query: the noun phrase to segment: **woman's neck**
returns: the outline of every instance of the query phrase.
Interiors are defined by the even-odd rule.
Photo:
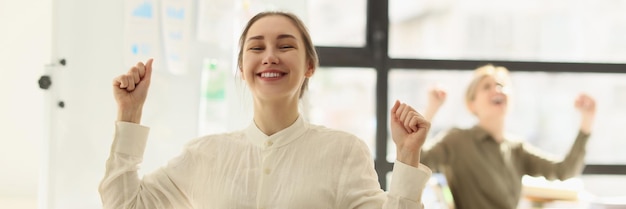
[[[257,99],[255,99],[254,112],[254,121],[257,127],[264,133],[268,136],[270,136],[288,127],[294,123],[297,119],[299,115],[298,110],[298,100],[292,101],[293,100],[271,101],[260,101]]]
[[[480,119],[478,125],[486,131],[493,137],[496,142],[501,143],[504,139],[504,118],[499,118],[497,119]]]

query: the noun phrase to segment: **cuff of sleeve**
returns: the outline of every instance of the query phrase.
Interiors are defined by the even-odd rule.
[[[142,157],[144,153],[149,131],[148,127],[133,123],[118,121],[116,121],[115,128],[115,132],[113,148],[113,152],[121,153],[133,156],[137,156]]]
[[[421,202],[421,198],[423,190],[431,175],[432,175],[432,171],[425,165],[421,164],[416,168],[398,161],[395,161],[394,165],[390,187],[389,192],[390,195],[412,200],[417,202]]]
[[[581,130],[579,130],[578,137],[583,138],[589,138],[591,134],[591,131],[590,133],[586,133]]]

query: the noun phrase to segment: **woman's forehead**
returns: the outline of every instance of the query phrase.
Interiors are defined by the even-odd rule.
[[[261,18],[252,24],[246,36],[248,37],[256,37],[261,36],[265,38],[275,38],[281,35],[290,35],[297,38],[299,33],[297,28],[291,20],[286,17],[279,15],[269,15]]]
[[[496,74],[486,74],[481,78],[480,83],[484,84],[489,83],[493,83],[493,82],[504,85],[509,83],[508,80],[509,80],[508,75],[495,73]]]

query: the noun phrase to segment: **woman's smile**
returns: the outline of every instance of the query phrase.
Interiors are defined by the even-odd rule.
[[[261,78],[261,80],[267,81],[271,81],[278,80],[282,78],[288,74],[288,73],[283,72],[278,70],[266,70],[256,74],[257,77]]]

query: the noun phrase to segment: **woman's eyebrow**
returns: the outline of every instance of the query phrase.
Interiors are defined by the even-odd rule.
[[[277,39],[283,39],[287,38],[296,39],[296,37],[290,34],[282,34],[278,36]]]
[[[296,39],[296,37],[290,34],[282,34],[278,35],[277,39],[285,39],[287,38]],[[253,36],[247,39],[247,41],[254,40],[263,40],[266,38],[262,35],[256,35],[258,36]]]
[[[254,40],[263,40],[264,38],[264,36],[263,35],[259,35],[257,36],[253,36],[247,39],[247,41]]]

